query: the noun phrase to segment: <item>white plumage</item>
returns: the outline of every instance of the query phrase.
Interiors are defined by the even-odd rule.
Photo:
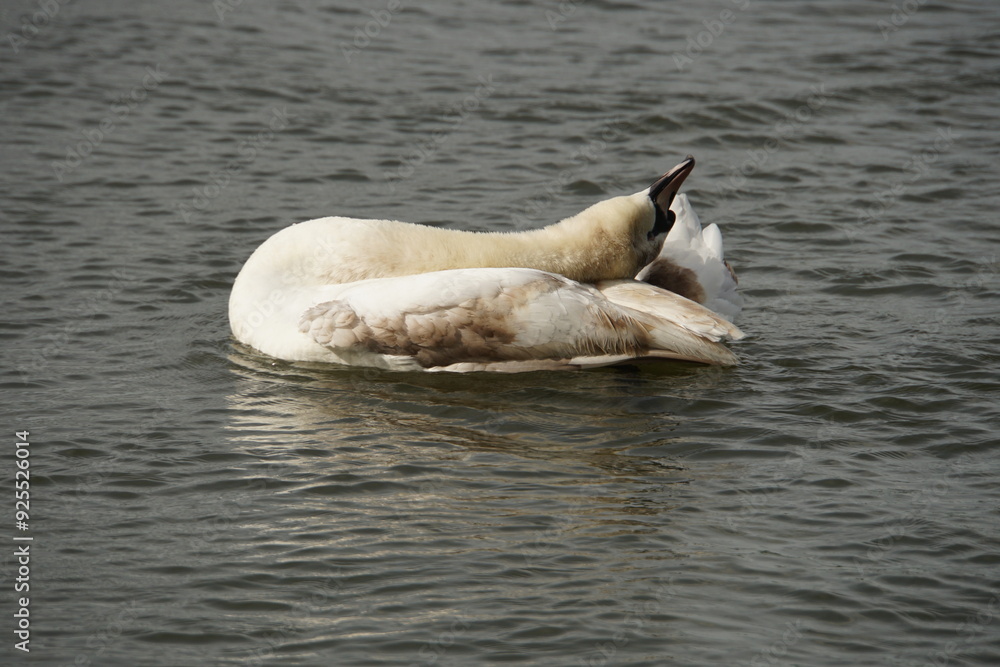
[[[711,310],[731,320],[742,310],[743,298],[738,292],[735,274],[725,261],[721,232],[716,224],[711,224],[703,229],[698,216],[685,194],[679,194],[670,207],[676,213],[676,220],[665,241],[658,258],[642,269],[635,278],[641,281],[651,280],[656,285],[655,277],[665,266],[686,268],[694,273],[702,294],[684,294],[684,288],[677,286],[683,294],[697,301]],[[673,286],[664,285],[668,290]]]
[[[236,339],[270,356],[292,361],[328,362],[405,370],[456,371],[515,371],[603,366],[640,358],[668,358],[727,365],[737,359],[720,341],[741,338],[743,334],[727,320],[739,312],[741,303],[732,274],[722,257],[721,235],[714,224],[703,230],[686,197],[674,195],[694,164],[690,158],[642,192],[601,202],[573,217],[544,229],[515,234],[461,232],[388,221],[324,218],[294,225],[278,232],[257,249],[238,275],[230,300],[230,323]],[[677,217],[668,233],[670,209]],[[637,272],[650,283],[631,279]]]

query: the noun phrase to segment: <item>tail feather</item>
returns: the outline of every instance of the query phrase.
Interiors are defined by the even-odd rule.
[[[719,261],[723,261],[723,248],[721,232],[716,224],[712,223],[702,231],[702,236],[708,256]]]

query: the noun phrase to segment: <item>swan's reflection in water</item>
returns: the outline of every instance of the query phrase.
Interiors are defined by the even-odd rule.
[[[671,614],[677,576],[697,585],[688,568],[705,546],[689,546],[687,534],[698,536],[697,481],[669,452],[686,444],[676,412],[690,403],[687,394],[703,394],[732,380],[723,370],[675,364],[581,372],[517,374],[406,374],[346,367],[289,365],[239,349],[229,356],[237,387],[229,396],[231,447],[259,458],[262,468],[248,466],[246,474],[265,481],[261,489],[277,491],[260,499],[259,548],[276,567],[334,578],[336,592],[312,618],[311,635],[332,640],[349,627],[362,635],[376,631],[385,608],[406,609],[419,626],[427,609],[452,608],[457,591],[479,613],[517,623],[524,599],[543,609],[579,609],[585,617],[613,607],[621,618],[642,609],[645,633],[662,638],[674,630],[653,626],[652,616]],[[539,575],[549,591],[540,599]],[[328,625],[335,616],[344,626]]]
[[[258,356],[243,347],[229,356],[233,372],[242,377],[237,390],[228,397],[233,416],[230,427],[240,444],[267,443],[274,447],[316,447],[336,451],[369,446],[372,457],[384,456],[388,444],[398,464],[409,460],[405,445],[430,445],[449,455],[499,454],[577,468],[583,465],[610,475],[676,475],[682,467],[667,457],[622,456],[631,449],[655,447],[662,451],[678,438],[672,433],[681,420],[676,411],[683,408],[692,389],[701,394],[716,383],[727,383],[728,370],[677,363],[657,363],[581,372],[543,372],[520,374],[450,374],[404,373],[329,365],[290,364]]]
[[[229,356],[233,372],[240,377],[237,390],[229,396],[231,411],[230,429],[236,447],[261,455],[276,466],[296,466],[286,473],[303,481],[301,485],[335,483],[338,475],[349,471],[355,483],[401,483],[418,496],[430,492],[466,495],[485,485],[494,493],[506,493],[522,484],[540,484],[544,490],[575,509],[598,497],[626,514],[659,514],[674,503],[660,492],[665,486],[689,484],[692,474],[671,452],[686,452],[691,438],[676,432],[682,424],[676,412],[687,408],[689,394],[701,395],[732,380],[725,369],[673,363],[578,372],[543,372],[511,375],[403,373],[325,365],[288,364],[238,349]]]

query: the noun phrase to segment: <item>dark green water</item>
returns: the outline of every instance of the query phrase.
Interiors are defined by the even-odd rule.
[[[1000,663],[1000,389],[997,316],[1000,311],[1000,5],[986,0],[949,3],[831,2],[374,2],[359,6],[313,1],[4,3],[0,12],[0,225],[4,257],[2,339],[4,421],[0,657],[4,665],[994,665]],[[699,162],[686,190],[703,220],[720,224],[747,301],[735,370],[668,364],[565,374],[435,376],[276,364],[232,345],[225,316],[229,287],[243,261],[269,234],[293,222],[331,214],[391,218],[471,229],[520,229],[556,221],[604,197],[637,191],[690,152]],[[16,536],[30,536],[30,655],[15,649],[15,620]],[[14,529],[15,431],[30,430],[30,529]]]

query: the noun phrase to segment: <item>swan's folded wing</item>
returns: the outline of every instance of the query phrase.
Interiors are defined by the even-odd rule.
[[[311,307],[302,317],[300,330],[351,363],[402,367],[405,361],[417,367],[451,370],[527,370],[533,368],[597,366],[645,356],[661,356],[713,363],[733,363],[725,347],[679,326],[670,350],[660,349],[651,330],[657,327],[644,312],[616,305],[591,286],[579,284],[556,275],[529,269],[461,269],[363,282],[342,291],[335,299]],[[715,347],[724,350],[729,357],[720,356]]]
[[[595,286],[610,302],[636,314],[643,322],[652,340],[649,357],[686,358],[719,365],[733,365],[739,362],[737,357],[719,341],[727,339],[736,340],[744,337],[744,333],[726,319],[697,303],[673,293],[642,282],[630,280],[602,281]],[[689,356],[681,357],[675,355],[679,351],[686,351]]]
[[[715,341],[726,339],[738,340],[744,337],[744,333],[728,320],[698,303],[674,293],[640,281],[632,280],[601,281],[595,286],[612,303],[630,309],[639,311],[673,324],[693,334]]]

